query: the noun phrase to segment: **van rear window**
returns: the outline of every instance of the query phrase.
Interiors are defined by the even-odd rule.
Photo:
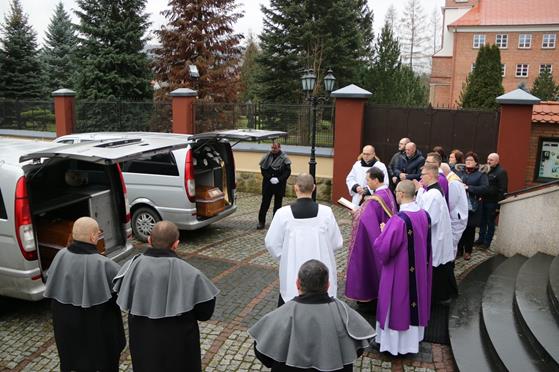
[[[3,199],[2,191],[0,189],[0,219],[7,219],[7,213],[5,207],[5,205]]]
[[[123,172],[143,174],[178,176],[179,174],[175,159],[171,153],[167,153],[163,154],[158,154],[146,159],[135,160],[124,162],[121,166]]]

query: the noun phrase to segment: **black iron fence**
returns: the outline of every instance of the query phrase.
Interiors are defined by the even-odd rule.
[[[10,129],[55,132],[55,124],[54,105],[53,101],[44,101],[26,100],[22,101],[6,100],[0,100],[0,129]]]
[[[236,103],[232,104],[197,102],[195,106],[195,133],[226,129],[238,129],[245,128],[287,131],[288,135],[286,139],[282,140],[283,144],[309,146],[311,141],[311,109],[309,105],[290,105],[255,103]],[[317,128],[316,145],[320,147],[333,147],[334,123],[334,105],[317,106],[316,122]]]
[[[76,100],[76,132],[113,131],[145,131],[170,132],[172,127],[171,120],[172,118],[171,101],[144,101],[138,102],[116,101],[88,101]]]

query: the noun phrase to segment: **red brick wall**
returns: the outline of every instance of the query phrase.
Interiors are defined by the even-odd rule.
[[[530,89],[535,79],[539,73],[539,68],[540,64],[552,64],[552,73],[555,81],[559,81],[559,29],[556,32],[558,39],[556,49],[541,49],[543,34],[553,32],[502,32],[508,34],[508,48],[501,50],[501,57],[502,63],[506,64],[506,71],[503,80],[504,92],[514,91],[522,81]],[[496,32],[478,32],[474,33],[466,32],[455,32],[454,46],[452,92],[448,104],[455,105],[459,98],[462,86],[471,70],[471,66],[475,61],[479,49],[473,49],[473,34],[484,34],[486,37],[486,43],[493,44],[495,43]],[[518,49],[518,37],[520,33],[532,33],[532,47],[529,49]],[[528,78],[519,78],[515,77],[516,65],[522,63],[529,64],[529,73]]]
[[[546,137],[555,137],[559,138],[559,124],[554,124],[532,123],[531,134],[529,149],[529,159],[528,166],[526,170],[526,186],[531,186],[539,183],[534,182],[537,157],[538,153],[539,139]]]
[[[432,73],[430,83],[430,102],[433,107],[444,106],[448,106],[451,92],[451,82],[453,62],[452,57],[432,57]]]

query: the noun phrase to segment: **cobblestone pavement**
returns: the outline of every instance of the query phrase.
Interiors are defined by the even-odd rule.
[[[214,315],[210,321],[200,323],[202,358],[205,371],[255,371],[266,370],[254,356],[252,341],[246,332],[247,328],[277,305],[279,286],[276,264],[267,253],[264,246],[265,230],[255,230],[260,199],[258,195],[240,194],[238,201],[239,207],[237,212],[224,220],[199,231],[181,233],[182,242],[177,252],[183,258],[203,271],[221,290]],[[13,371],[39,371],[58,370],[58,359],[53,335],[49,304],[45,301],[33,303],[0,297],[0,370]],[[445,345],[423,342],[417,355],[396,358],[370,350],[354,364],[354,371],[451,371],[455,369],[450,348]],[[348,240],[351,228],[351,218],[345,209],[335,206],[333,209],[345,239],[344,249],[337,253],[339,288],[343,292]],[[492,251],[475,251],[470,261],[456,260],[456,271],[458,278],[476,265],[492,255]],[[126,348],[122,355],[120,370],[125,371],[132,370],[129,352]],[[268,214],[268,223],[272,217]],[[341,292],[339,298],[344,298]]]

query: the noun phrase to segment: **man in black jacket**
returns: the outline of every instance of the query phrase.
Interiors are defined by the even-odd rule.
[[[420,180],[421,168],[424,165],[425,159],[417,148],[415,143],[410,142],[405,145],[405,156],[402,156],[399,163],[394,172],[394,176],[398,177],[398,181],[406,180]]]
[[[400,139],[398,146],[398,150],[392,157],[389,163],[388,167],[388,171],[390,178],[392,188],[398,183],[399,179],[395,174],[395,170],[396,170],[399,164],[401,158],[405,156],[405,145],[411,141],[408,137]]]
[[[487,249],[490,245],[495,231],[495,222],[498,206],[498,202],[504,199],[504,195],[507,193],[508,183],[508,179],[507,172],[499,165],[499,155],[496,153],[492,153],[488,155],[487,163],[490,167],[490,170],[488,174],[488,181],[489,183],[487,192],[482,198],[482,214],[478,239],[475,244]]]
[[[257,229],[263,229],[265,226],[266,215],[270,205],[272,197],[274,197],[274,203],[273,214],[282,206],[282,200],[285,193],[287,181],[291,173],[291,162],[285,153],[281,151],[281,145],[278,143],[273,143],[271,147],[271,151],[261,159],[260,164],[261,172],[263,177],[262,186],[262,199],[259,212]]]

